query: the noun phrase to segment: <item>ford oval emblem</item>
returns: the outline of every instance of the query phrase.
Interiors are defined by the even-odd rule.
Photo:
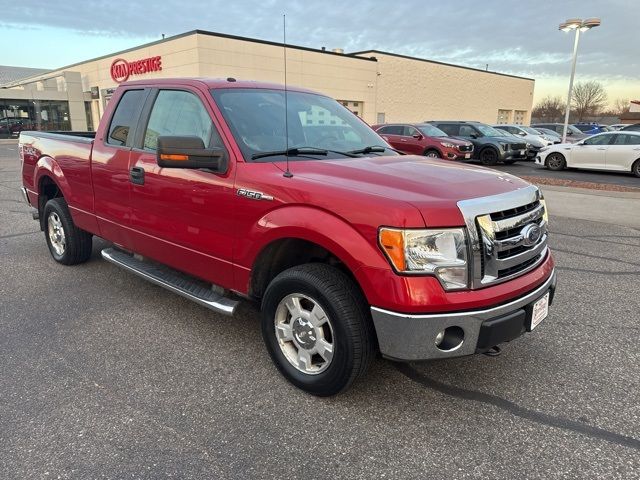
[[[529,247],[535,245],[539,241],[542,236],[542,231],[540,227],[536,224],[528,224],[522,229],[520,233],[523,239],[523,245]]]

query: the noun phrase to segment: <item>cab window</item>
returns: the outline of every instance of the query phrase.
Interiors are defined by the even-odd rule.
[[[150,114],[144,138],[144,149],[155,151],[157,147],[157,137],[162,136],[196,136],[202,139],[205,147],[214,145],[221,146],[220,138],[216,131],[210,116],[199,98],[193,93],[180,90],[159,90]]]
[[[137,121],[145,95],[143,90],[128,90],[122,96],[115,110],[110,124],[106,143],[115,146],[126,146],[130,136],[130,131]]]
[[[377,132],[381,134],[392,135],[402,135],[403,133],[403,127],[398,125],[391,125],[383,127]]]

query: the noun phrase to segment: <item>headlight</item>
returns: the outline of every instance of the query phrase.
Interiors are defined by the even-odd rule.
[[[452,144],[447,142],[440,142],[441,145],[447,148],[455,148],[455,145]]]
[[[544,146],[546,147],[542,147],[539,151],[539,152],[543,152],[549,150],[550,146]]]
[[[543,217],[544,222],[548,225],[549,223],[549,217],[546,202],[543,196],[540,199],[540,202],[544,208]]]
[[[468,281],[467,254],[466,236],[462,228],[415,230],[407,230],[387,228],[381,228],[379,232],[379,242],[389,261],[398,273],[435,275],[446,290],[467,289]]]

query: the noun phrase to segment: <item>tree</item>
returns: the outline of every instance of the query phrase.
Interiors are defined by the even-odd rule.
[[[582,121],[585,117],[598,115],[607,102],[607,95],[602,84],[596,81],[589,81],[587,82],[579,82],[574,86],[572,94],[572,105],[579,121]]]
[[[614,112],[618,117],[624,114],[629,112],[630,108],[630,101],[627,99],[623,98],[619,98],[615,100],[615,101],[612,108],[612,112]]]
[[[551,97],[553,96],[547,96],[540,101],[535,107],[532,112],[532,117],[539,119],[542,121],[553,122],[558,122],[562,120],[565,112],[566,105],[559,96]]]

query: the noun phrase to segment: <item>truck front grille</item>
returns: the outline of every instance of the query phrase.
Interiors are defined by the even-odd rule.
[[[545,221],[545,206],[540,200],[539,190],[534,185],[529,187],[504,194],[459,202],[459,207],[464,216],[469,234],[471,247],[471,288],[480,288],[505,281],[528,272],[541,263],[547,254],[547,225]]]

